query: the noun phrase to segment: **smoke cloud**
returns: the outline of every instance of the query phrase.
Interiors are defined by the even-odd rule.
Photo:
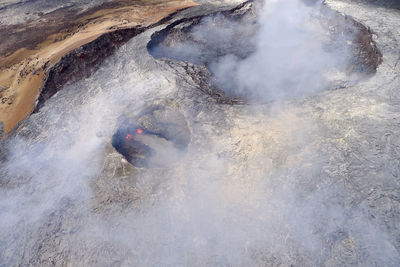
[[[256,42],[256,51],[247,58],[243,60],[233,55],[228,55],[219,59],[216,63],[211,64],[211,70],[216,75],[217,84],[235,94],[242,95],[250,94],[253,99],[261,98],[267,101],[307,96],[314,93],[327,89],[330,84],[327,75],[344,69],[348,60],[349,54],[344,42],[337,50],[328,49],[331,40],[327,31],[321,24],[320,4],[307,6],[300,1],[267,1],[259,18],[260,28],[255,38]]]
[[[17,134],[7,142],[7,159],[0,168],[0,264],[44,265],[56,262],[75,265],[117,266],[308,266],[353,264],[395,266],[399,261],[398,244],[381,222],[372,221],[367,205],[358,201],[363,195],[348,184],[347,149],[343,132],[329,128],[312,114],[312,108],[293,104],[285,100],[303,98],[326,89],[330,86],[328,73],[342,70],[348,59],[346,50],[330,49],[330,40],[320,22],[319,5],[306,5],[298,0],[266,1],[254,23],[246,25],[217,16],[203,20],[192,32],[193,39],[208,41],[199,46],[197,41],[179,44],[178,51],[162,45],[152,52],[160,56],[166,53],[197,63],[206,63],[214,75],[217,84],[232,94],[274,102],[266,105],[230,106],[216,104],[190,86],[190,77],[171,69],[164,61],[157,61],[147,53],[146,44],[152,34],[148,31],[136,37],[123,47],[90,78],[66,87],[47,102],[40,112],[31,116]],[[155,168],[134,168],[110,146],[113,134],[117,131],[121,117],[136,116],[150,105],[169,105],[183,114],[190,128],[191,141],[184,155],[159,138],[155,144],[149,136],[140,137],[161,152],[154,159]],[[225,27],[212,27],[217,22]]]
[[[151,49],[151,53],[156,57],[167,57],[191,62],[195,64],[206,64],[213,75],[215,85],[222,89],[229,95],[242,96],[252,101],[267,102],[308,96],[330,88],[336,88],[346,77],[346,69],[350,61],[351,52],[348,44],[352,42],[354,36],[344,33],[340,37],[330,34],[330,29],[327,23],[332,15],[324,12],[321,1],[307,5],[302,1],[266,1],[263,6],[257,2],[255,10],[258,14],[256,19],[250,14],[239,20],[220,15],[212,16],[203,19],[188,32],[188,37],[180,43],[166,41]]]

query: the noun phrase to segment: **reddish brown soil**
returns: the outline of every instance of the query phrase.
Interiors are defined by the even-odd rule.
[[[0,39],[0,120],[4,125],[4,134],[8,133],[21,121],[31,114],[35,107],[35,103],[48,79],[52,69],[61,66],[67,74],[80,69],[78,64],[74,64],[78,68],[66,70],[67,65],[74,62],[70,59],[76,57],[87,66],[91,64],[90,68],[86,68],[82,75],[76,75],[75,80],[89,75],[102,60],[113,52],[117,48],[136,34],[147,28],[155,25],[172,14],[183,9],[197,4],[189,0],[147,0],[137,1],[118,0],[98,6],[80,14],[69,8],[60,9],[42,16],[37,20],[23,24],[0,27],[0,36],[8,36]],[[91,58],[92,54],[89,44],[101,46],[105,49],[100,51],[95,59]],[[45,90],[40,99],[47,99],[53,93]],[[83,46],[86,54],[74,51]],[[60,78],[57,87],[67,82]],[[56,64],[63,58],[64,65]]]

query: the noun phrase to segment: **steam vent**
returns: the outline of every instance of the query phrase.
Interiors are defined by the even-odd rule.
[[[80,0],[46,1],[0,0],[0,266],[400,266],[400,2],[393,0],[134,0]]]
[[[123,118],[121,124],[117,131],[112,138],[112,144],[115,149],[125,157],[128,162],[138,167],[162,166],[167,167],[174,163],[182,157],[190,141],[190,132],[184,117],[176,110],[166,107],[157,106],[148,108],[141,112],[136,121],[134,118]]]

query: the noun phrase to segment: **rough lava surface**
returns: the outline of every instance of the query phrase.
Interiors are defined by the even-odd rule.
[[[376,6],[367,2],[344,0],[326,0],[325,5],[370,27],[383,60],[373,76],[341,89],[324,91],[298,99],[251,105],[222,105],[200,89],[196,77],[187,71],[196,67],[187,62],[153,58],[148,52],[147,45],[154,34],[169,25],[162,25],[139,34],[108,58],[91,77],[66,86],[46,102],[40,111],[30,116],[14,134],[3,142],[0,153],[0,265],[63,266],[357,266],[397,266],[400,261],[400,51],[400,10]],[[162,153],[169,141],[148,141],[155,144],[154,149],[167,158],[168,166],[142,168],[134,167],[111,146],[111,138],[125,118],[138,118],[143,110],[161,105],[175,111],[185,118],[191,139],[184,156],[175,159]],[[200,1],[202,5],[184,10],[170,22],[236,8],[242,1]]]

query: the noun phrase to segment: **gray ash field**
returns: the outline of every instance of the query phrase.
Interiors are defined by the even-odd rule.
[[[378,6],[370,1],[328,0],[321,2],[294,0],[255,2],[222,1],[198,1],[201,5],[183,10],[167,22],[138,34],[104,61],[90,77],[66,85],[49,99],[0,145],[0,266],[399,266],[400,259],[400,11],[392,5]]]
[[[109,0],[98,0],[94,1],[84,0],[54,0],[50,1],[42,0],[0,0],[0,25],[13,25],[26,22],[34,19],[38,19],[39,17],[52,12],[59,9],[65,8],[69,8],[74,9],[78,12],[82,12],[88,9],[102,4],[108,2],[113,2]]]

